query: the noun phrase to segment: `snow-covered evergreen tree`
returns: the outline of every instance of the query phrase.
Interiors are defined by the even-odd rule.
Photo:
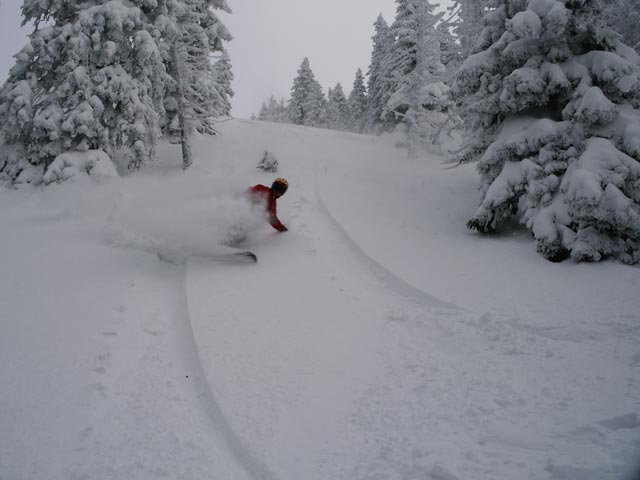
[[[268,102],[263,102],[257,118],[261,121],[272,121],[271,118],[271,113],[270,108],[267,103]],[[275,99],[272,94],[269,100],[270,105],[272,100],[275,104]]]
[[[463,56],[461,46],[457,37],[452,32],[455,26],[447,20],[441,19],[440,23],[437,24],[436,31],[440,45],[441,56],[440,61],[444,67],[447,73],[446,77],[447,79],[446,84],[452,84],[455,73],[463,61]]]
[[[269,116],[268,108],[266,102],[263,102],[260,109],[257,119],[261,121],[267,121],[269,120],[268,116]]]
[[[405,127],[409,142],[410,152],[415,154],[417,145],[436,143],[437,135],[448,118],[446,111],[449,106],[449,88],[444,83],[446,70],[441,62],[442,56],[440,45],[441,33],[436,32],[436,25],[442,15],[435,12],[435,5],[426,0],[398,0],[397,17],[391,28],[396,40],[390,51],[388,61],[392,71],[391,84],[393,90],[383,112],[383,116],[393,118]]]
[[[486,27],[482,36],[488,47],[469,57],[462,66],[455,87],[456,96],[463,100],[467,139],[462,161],[478,159],[483,188],[483,201],[467,226],[482,232],[494,230],[507,220],[515,218],[528,227],[536,238],[538,251],[546,258],[557,261],[570,256],[576,260],[596,261],[608,256],[630,263],[640,262],[640,57],[633,49],[620,43],[616,34],[597,25],[599,0],[490,0],[484,20]]]
[[[230,58],[227,51],[224,51],[221,56],[214,65],[214,73],[213,77],[217,94],[214,104],[214,113],[215,117],[228,117],[231,113],[231,98],[235,95],[231,85],[233,79],[233,75],[231,65]]]
[[[349,130],[359,133],[363,133],[366,118],[367,102],[367,93],[364,81],[364,77],[361,69],[358,69],[356,73],[352,89],[348,98],[349,118]]]
[[[633,47],[636,51],[640,53],[640,28],[638,28],[638,22],[640,19],[640,3],[636,0],[602,0],[603,6],[603,14],[600,19],[607,25],[621,35],[623,43]]]
[[[231,40],[232,37],[216,15],[215,10],[219,9],[230,12],[225,0],[158,0],[159,8],[163,9],[163,14],[155,22],[157,40],[173,82],[168,82],[165,104],[167,114],[163,124],[164,132],[176,134],[180,132],[178,109],[179,102],[185,110],[184,114],[189,124],[189,129],[209,134],[215,133],[213,118],[226,115],[230,109],[229,98],[232,94],[230,83],[232,78],[230,62],[223,46],[223,42]],[[215,66],[212,61],[212,54],[222,53]],[[178,94],[178,80],[181,80],[184,91]]]
[[[482,20],[484,16],[485,4],[486,0],[454,0],[453,4],[450,10],[454,15],[455,19],[453,23],[453,32],[457,38],[460,46],[460,55],[463,60],[467,58],[471,53],[474,53],[476,44],[480,42],[481,34],[483,30],[483,25]]]
[[[281,123],[286,123],[290,122],[289,114],[289,110],[283,97],[277,103],[273,110],[274,114],[273,113],[274,119],[273,121]]]
[[[0,128],[2,139],[0,158],[3,174],[15,180],[22,174],[21,180],[32,171],[36,179],[42,176],[46,167],[61,153],[77,150],[101,149],[113,158],[116,154],[127,161],[130,171],[153,157],[158,131],[158,112],[162,112],[162,100],[165,71],[156,43],[145,28],[148,23],[141,0],[125,2],[118,0],[79,3],[60,0],[53,1],[25,0],[23,4],[23,23],[33,23],[35,29],[25,47],[15,56],[16,63],[0,92]]]
[[[288,111],[284,99],[277,101],[274,95],[271,95],[267,102],[263,102],[258,118],[260,120],[264,121],[284,123],[288,122]]]
[[[387,130],[393,125],[393,121],[383,120],[382,115],[387,102],[391,94],[391,86],[390,82],[391,70],[388,64],[389,52],[393,44],[393,36],[387,23],[380,13],[374,25],[375,29],[375,33],[372,38],[373,42],[373,49],[368,74],[368,83],[367,87],[368,97],[365,125],[365,131],[376,133]]]
[[[338,130],[347,130],[349,127],[350,119],[348,102],[340,82],[334,88],[329,90],[326,111],[326,124],[327,128]]]
[[[170,78],[167,82],[164,103],[166,113],[161,122],[164,132],[180,137],[183,154],[183,167],[188,168],[191,164],[189,135],[196,130],[201,133],[215,134],[213,118],[221,116],[230,109],[228,96],[231,91],[227,86],[230,81],[230,64],[224,53],[222,42],[230,40],[231,36],[215,14],[214,9],[230,10],[224,0],[157,0],[153,25],[153,32],[162,53]],[[211,61],[211,55],[216,52],[223,52],[220,65],[214,66]]]
[[[295,124],[318,127],[319,126],[324,126],[326,122],[325,114],[326,108],[326,101],[322,88],[316,79],[311,69],[309,60],[305,57],[298,71],[291,90],[291,97],[289,101],[289,117],[291,122]]]

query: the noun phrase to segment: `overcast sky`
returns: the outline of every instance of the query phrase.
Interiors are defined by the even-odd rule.
[[[227,45],[233,66],[235,96],[232,101],[233,107],[232,114],[237,117],[246,118],[259,111],[260,105],[272,94],[287,98],[295,75],[304,57],[308,56],[313,71],[326,92],[327,88],[341,82],[347,95],[351,89],[357,68],[361,68],[365,74],[369,64],[372,45],[373,23],[381,12],[389,24],[393,21],[396,7],[395,0],[324,0],[320,2],[308,0],[227,0],[233,11],[233,15],[221,14],[221,18],[235,39]],[[27,29],[20,30],[20,10],[21,0],[0,0],[0,78],[3,83],[13,63],[12,56],[25,44]]]
[[[372,45],[371,38],[374,33],[373,24],[380,12],[390,24],[394,17],[396,5],[394,0],[325,0],[321,2],[305,0],[227,0],[234,14],[220,16],[234,36],[234,40],[228,45],[235,77],[234,87],[236,92],[233,114],[239,117],[246,117],[259,110],[261,103],[274,93],[277,97],[288,97],[296,73],[305,55],[309,58],[312,69],[325,91],[340,81],[347,94],[351,89],[356,70],[360,67],[365,74],[369,64]]]
[[[13,56],[23,47],[26,42],[27,29],[20,29],[21,20],[20,13],[21,0],[0,0],[0,83],[4,83],[8,74],[9,69],[13,66],[14,62]]]

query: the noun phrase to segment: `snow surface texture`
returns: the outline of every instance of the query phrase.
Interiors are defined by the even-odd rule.
[[[257,122],[232,121],[220,125],[221,136],[196,139],[193,171],[182,172],[177,146],[161,144],[162,163],[131,177],[105,182],[68,182],[47,187],[1,190],[0,283],[2,330],[0,344],[0,479],[228,479],[635,480],[640,449],[640,269],[610,262],[598,264],[548,263],[537,254],[528,234],[515,230],[501,237],[479,238],[464,227],[478,200],[477,178],[472,166],[444,169],[439,158],[410,159],[388,139]],[[274,153],[291,188],[279,202],[279,216],[290,232],[276,233],[241,198],[245,187],[274,180],[254,167],[266,149]],[[237,220],[248,232],[242,247],[257,252],[260,262],[250,266],[216,262],[198,256],[219,252],[220,234]],[[156,254],[165,248],[185,253],[185,266],[159,261]]]

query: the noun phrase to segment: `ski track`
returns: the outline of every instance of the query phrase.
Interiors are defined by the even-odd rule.
[[[257,468],[238,445],[210,390],[198,356],[189,320],[184,285],[184,268],[158,262],[153,256],[144,262],[156,273],[152,276],[145,275],[133,281],[112,325],[103,332],[104,341],[91,366],[94,382],[86,387],[82,401],[83,408],[91,408],[91,416],[78,435],[75,461],[66,466],[60,478],[83,480],[98,478],[114,478],[143,479],[155,477],[184,478],[200,478],[213,470],[221,478],[244,480],[248,478],[269,480],[273,478]]]
[[[215,397],[211,386],[207,380],[206,374],[202,364],[202,359],[198,351],[198,347],[195,338],[189,310],[187,283],[188,263],[187,263],[183,285],[183,290],[185,309],[185,327],[188,335],[194,362],[197,366],[198,378],[202,379],[202,383],[206,386],[203,390],[207,392],[205,402],[210,416],[215,424],[219,429],[231,451],[242,467],[246,469],[255,480],[277,480],[277,478],[269,468],[255,457],[252,454],[233,429]]]
[[[464,309],[454,304],[443,301],[428,293],[408,283],[394,274],[367,254],[348,234],[331,213],[322,200],[321,196],[318,191],[316,194],[318,207],[321,209],[327,224],[336,234],[343,244],[351,250],[353,257],[357,257],[364,266],[371,271],[372,275],[387,289],[419,305],[427,307],[433,307],[458,311],[463,311]]]
[[[291,232],[260,237],[253,246],[260,259],[257,265],[232,265],[201,258],[175,266],[157,261],[155,243],[128,239],[123,245],[141,250],[124,254],[120,268],[129,277],[111,276],[117,298],[103,298],[101,316],[87,327],[85,341],[97,347],[77,360],[78,392],[65,392],[68,438],[40,440],[32,467],[17,462],[6,478],[43,478],[67,480],[170,478],[232,480],[393,480],[397,479],[454,480],[638,480],[640,475],[620,476],[638,454],[640,419],[639,384],[635,377],[640,360],[636,347],[640,332],[630,317],[619,323],[587,324],[583,329],[571,331],[554,323],[539,325],[493,311],[479,314],[444,301],[400,278],[365,252],[323,201],[319,172],[306,165],[283,172],[296,186],[281,205]],[[312,150],[327,142],[326,131],[239,121],[268,137],[299,144],[299,151]],[[610,352],[636,352],[625,366]],[[234,156],[253,158],[235,138]],[[55,266],[79,261],[69,251]],[[272,304],[265,286],[280,294]],[[44,209],[58,223],[61,213]],[[292,286],[301,299],[286,296]],[[298,261],[306,270],[286,267]],[[601,392],[615,392],[615,403]],[[0,465],[1,480],[8,471]],[[353,135],[330,133],[345,139]],[[229,295],[220,303],[215,296]],[[212,344],[222,351],[208,351]]]
[[[378,325],[373,324],[369,327],[375,336],[388,328],[389,321],[392,325],[420,317],[420,322],[427,322],[432,318],[457,318],[465,311],[457,306],[439,299],[409,284],[386,269],[363,251],[349,236],[322,201],[315,172],[311,172],[307,178],[296,178],[295,174],[288,175],[300,187],[298,191],[310,191],[311,202],[304,196],[290,198],[293,221],[302,239],[315,239],[316,249],[299,241],[293,246],[301,256],[319,256],[321,265],[336,277],[347,275],[353,279],[363,291],[380,291],[379,307],[385,308],[379,315]],[[244,423],[238,416],[239,412],[224,412],[222,407],[216,400],[213,392],[217,391],[215,372],[206,376],[206,369],[201,364],[204,374],[209,381],[210,400],[213,417],[222,425],[223,433],[236,457],[257,478],[274,479],[279,478],[298,478],[303,473],[309,478],[349,478],[353,470],[344,466],[350,463],[348,458],[342,458],[342,464],[332,465],[336,452],[307,452],[301,455],[315,454],[318,458],[317,471],[295,472],[278,467],[280,474],[276,475],[266,464],[272,459],[254,443],[252,448],[240,437],[247,436],[247,427],[239,428],[245,433],[239,436],[237,422]],[[355,405],[359,403],[376,377],[375,363],[389,360],[379,355],[374,341],[368,349],[369,363],[362,358],[359,365],[344,365],[345,369],[352,373],[342,373],[345,378],[368,379],[359,388],[354,386],[350,395]],[[288,418],[281,418],[279,424],[273,425],[275,438],[280,435],[279,430],[289,431],[288,425],[298,425],[311,415],[318,414],[309,407],[316,402],[313,396],[314,386],[301,387],[301,396],[308,399],[287,412]],[[337,444],[339,438],[351,438],[354,419],[354,409],[339,415],[328,428],[333,429]],[[188,314],[191,319],[191,302],[196,300],[189,293],[189,280],[185,284]],[[340,265],[338,270],[329,265],[334,261],[334,257],[347,260],[348,265]],[[195,338],[196,327],[192,327],[195,351],[203,348]],[[319,249],[329,245],[338,252],[324,252]],[[186,275],[189,279],[192,267],[188,262]],[[233,409],[232,401],[226,398],[225,405]],[[260,302],[256,299],[245,298],[245,302]],[[349,403],[348,397],[344,391],[345,403]],[[356,293],[350,292],[354,297],[358,302]],[[441,328],[436,322],[433,327]]]
[[[297,169],[284,172],[298,192],[286,196],[291,223],[290,232],[268,244],[259,244],[256,252],[270,269],[269,261],[308,262],[309,272],[342,281],[343,288],[335,289],[333,304],[349,296],[355,299],[364,291],[376,314],[367,325],[360,343],[367,345],[358,364],[345,365],[340,377],[349,381],[361,375],[348,392],[339,389],[344,406],[335,414],[312,395],[326,395],[320,387],[335,387],[340,381],[317,383],[325,366],[302,355],[296,357],[272,345],[264,351],[283,358],[264,358],[265,369],[290,359],[302,364],[297,371],[269,373],[274,377],[262,379],[263,389],[242,391],[253,386],[233,386],[238,368],[219,386],[215,373],[208,376],[212,392],[222,391],[220,412],[239,451],[256,461],[253,469],[261,474],[267,463],[280,479],[353,479],[422,478],[446,480],[501,478],[571,480],[593,478],[614,480],[628,460],[633,440],[623,436],[635,421],[632,391],[619,403],[623,415],[613,416],[605,405],[589,404],[590,373],[579,363],[615,347],[615,338],[607,345],[572,346],[543,332],[529,331],[516,320],[492,311],[482,315],[441,300],[401,279],[367,254],[338,221],[323,201],[318,171]],[[245,334],[261,334],[255,327],[229,326],[231,322],[245,322],[235,311],[220,312],[229,317],[221,331],[211,330],[210,335],[234,333],[224,354],[235,355],[234,348],[263,348],[268,338],[252,339],[254,347],[244,347],[235,343]],[[302,132],[291,126],[278,132],[312,148],[323,140],[322,132]],[[316,414],[329,423],[316,439],[300,425]],[[240,302],[265,301],[250,285],[241,285]],[[569,368],[574,377],[570,385],[557,384],[554,368]],[[602,468],[612,444],[618,446],[620,462],[609,468]],[[609,389],[623,392],[623,379],[611,377]],[[238,391],[255,398],[237,407]],[[251,122],[264,134],[272,133],[272,126]],[[206,280],[206,265],[194,273],[194,279]],[[268,405],[264,407],[242,412],[252,401]],[[355,304],[352,314],[362,319],[364,306]],[[566,351],[567,361],[549,361],[554,356]],[[608,378],[605,365],[597,369],[601,379]],[[290,327],[271,324],[288,335]],[[291,455],[304,457],[298,465],[290,459]],[[607,430],[606,425],[624,425],[618,430]],[[306,461],[307,471],[295,470]],[[280,278],[276,281],[286,290],[287,284]],[[190,296],[188,281],[187,296],[190,302],[198,299]],[[258,359],[265,352],[250,352]],[[522,382],[527,375],[537,381]],[[320,349],[333,346],[319,342]],[[290,397],[283,401],[281,389]],[[207,321],[220,321],[212,315]]]

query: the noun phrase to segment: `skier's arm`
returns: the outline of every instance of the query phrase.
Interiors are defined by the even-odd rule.
[[[282,232],[288,230],[280,221],[274,213],[270,214],[269,222],[272,227],[277,230]]]
[[[287,231],[288,230],[280,221],[277,216],[276,206],[275,202],[273,202],[270,209],[269,214],[269,222],[272,227],[277,230],[281,232]]]

